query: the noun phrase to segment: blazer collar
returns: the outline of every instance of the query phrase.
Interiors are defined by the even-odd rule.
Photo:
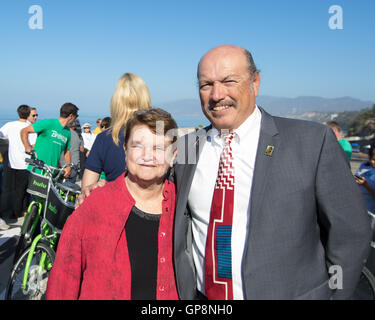
[[[261,127],[256,158],[255,163],[252,186],[250,201],[250,215],[252,219],[255,217],[266,193],[266,187],[268,182],[268,178],[271,171],[272,166],[277,159],[280,145],[279,133],[273,117],[261,108],[259,108],[262,113]]]

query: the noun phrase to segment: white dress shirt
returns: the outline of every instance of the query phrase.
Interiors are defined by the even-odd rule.
[[[260,132],[261,118],[261,113],[257,106],[254,111],[239,128],[234,131],[236,134],[231,144],[233,156],[235,175],[234,208],[232,230],[232,269],[233,297],[237,300],[243,299],[242,276],[241,267],[248,227],[248,213],[250,209],[250,198],[255,161]],[[208,134],[208,139],[204,145],[201,153],[193,179],[188,199],[188,203],[192,213],[193,251],[193,257],[197,272],[197,289],[205,294],[204,285],[204,261],[206,240],[210,216],[211,204],[219,166],[220,156],[224,146],[224,142],[219,135],[219,131],[214,128]]]

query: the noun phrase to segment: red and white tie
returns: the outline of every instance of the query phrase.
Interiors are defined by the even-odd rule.
[[[217,300],[233,300],[231,242],[234,196],[234,188],[235,184],[234,177],[233,157],[231,143],[234,137],[234,133],[220,134],[226,143],[221,154],[218,173],[215,186],[211,208],[209,225],[206,242],[205,255],[205,292],[208,299]]]

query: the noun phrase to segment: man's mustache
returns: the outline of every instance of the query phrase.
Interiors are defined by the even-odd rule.
[[[231,100],[225,100],[217,102],[212,100],[210,100],[207,106],[207,109],[211,110],[215,107],[227,106],[232,107],[237,107],[237,103],[235,101]]]

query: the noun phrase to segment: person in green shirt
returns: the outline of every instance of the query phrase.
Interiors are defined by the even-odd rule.
[[[333,132],[334,132],[339,143],[343,149],[347,156],[349,162],[350,164],[352,153],[352,147],[350,143],[344,138],[341,132],[341,129],[339,125],[336,121],[329,121],[325,124],[332,128]]]
[[[32,146],[29,144],[28,137],[29,134],[34,132],[38,134],[34,149],[39,159],[51,166],[57,167],[60,159],[61,153],[64,152],[64,158],[67,163],[71,163],[70,144],[71,134],[68,125],[72,124],[78,116],[78,107],[71,103],[64,103],[60,109],[60,117],[57,119],[45,119],[30,125],[27,127],[21,130],[21,139],[27,153],[33,150]],[[67,167],[65,170],[65,177],[69,177],[71,168]]]

